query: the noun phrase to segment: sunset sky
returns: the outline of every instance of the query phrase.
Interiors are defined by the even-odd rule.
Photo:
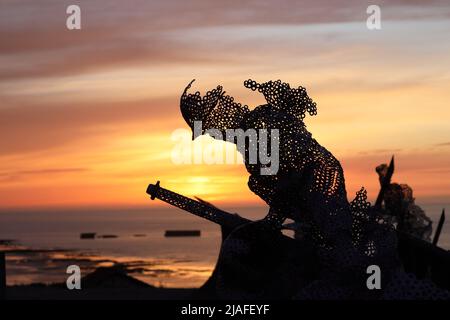
[[[243,81],[249,78],[262,82],[280,79],[294,86],[303,85],[318,106],[318,116],[306,118],[306,123],[315,138],[341,161],[344,168],[349,199],[363,186],[368,189],[370,200],[377,196],[378,180],[374,168],[396,154],[395,182],[409,183],[420,203],[450,203],[450,1],[297,1],[219,1],[203,0],[181,1],[85,1],[1,0],[0,6],[0,208],[89,207],[123,207],[152,205],[145,194],[146,185],[160,179],[161,185],[189,196],[199,196],[220,205],[253,205],[262,203],[247,187],[248,175],[243,165],[175,165],[170,158],[175,144],[170,135],[177,129],[188,129],[179,111],[179,98],[188,81],[195,78],[194,89],[203,92],[220,84],[238,101],[253,107],[264,102],[263,97],[243,87]],[[67,30],[66,25],[66,7],[74,3],[81,7],[81,30]],[[377,4],[381,7],[382,30],[368,30],[366,26],[368,4]],[[221,143],[202,138],[198,143]]]

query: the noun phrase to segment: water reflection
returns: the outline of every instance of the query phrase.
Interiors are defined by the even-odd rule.
[[[157,259],[137,257],[119,257],[102,255],[94,252],[81,252],[77,250],[57,249],[42,249],[30,248],[17,243],[0,244],[0,250],[6,252],[7,285],[12,285],[38,283],[63,283],[67,278],[66,270],[69,265],[79,265],[84,276],[100,267],[106,267],[120,265],[129,275],[154,286],[163,287],[177,287],[192,288],[201,286],[207,279],[211,273],[214,265],[187,259]]]

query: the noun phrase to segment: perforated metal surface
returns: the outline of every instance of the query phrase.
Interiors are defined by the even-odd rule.
[[[350,204],[347,199],[343,170],[338,160],[314,139],[303,121],[307,112],[311,117],[317,114],[316,106],[303,87],[293,88],[279,80],[259,83],[249,79],[243,83],[245,87],[263,94],[267,103],[252,110],[234,101],[232,97],[224,94],[221,85],[202,96],[197,92],[191,95],[187,92],[192,82],[186,88],[181,98],[181,111],[186,122],[193,128],[194,121],[202,121],[204,130],[211,129],[279,129],[279,171],[273,175],[260,175],[260,168],[265,165],[258,163],[250,163],[246,156],[250,147],[259,141],[248,141],[245,149],[244,160],[249,176],[248,187],[270,206],[269,222],[274,221],[278,224],[285,218],[291,218],[300,224],[303,236],[314,242],[320,259],[321,271],[320,279],[300,289],[297,298],[339,299],[348,298],[381,298],[385,291],[369,291],[366,286],[367,273],[366,268],[370,265],[378,265],[383,273],[383,288],[387,285],[386,298],[404,297],[398,290],[398,286],[389,280],[401,279],[398,285],[403,287],[408,280],[411,288],[423,288],[424,292],[430,292],[430,288],[409,276],[401,276],[400,265],[396,250],[396,237],[392,226],[370,208],[365,190],[361,189]],[[241,239],[243,231],[239,230],[241,236],[233,238],[233,233],[223,245],[221,255],[224,261],[249,250]],[[224,292],[232,292],[223,281],[217,285]],[[240,266],[243,273],[249,272],[240,262],[236,261],[234,267]],[[434,293],[427,296],[434,298],[438,295]],[[233,263],[227,264],[233,268]],[[240,288],[234,288],[237,293]]]

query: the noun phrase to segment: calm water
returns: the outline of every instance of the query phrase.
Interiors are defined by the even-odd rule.
[[[151,284],[169,287],[195,287],[201,285],[208,278],[214,267],[219,251],[221,238],[220,229],[217,225],[175,208],[152,208],[147,210],[109,211],[20,212],[0,212],[0,239],[13,239],[19,244],[18,249],[27,249],[56,250],[51,252],[29,252],[25,254],[13,252],[7,254],[7,284],[64,281],[66,277],[65,271],[69,264],[78,264],[83,270],[92,271],[95,266],[112,264],[114,262],[125,262],[140,270],[134,276]],[[177,238],[166,238],[163,233],[168,229],[201,229],[201,237]],[[230,212],[238,212],[249,219],[257,219],[264,216],[265,208],[239,208],[234,210],[229,208]],[[80,239],[80,232],[94,232],[98,235],[117,235],[117,238],[107,239]],[[74,252],[57,251],[60,249],[74,249]]]
[[[207,279],[215,264],[219,249],[221,236],[219,227],[212,223],[177,209],[166,208],[119,211],[110,210],[45,212],[0,212],[0,239],[14,239],[18,245],[15,249],[53,250],[46,252],[39,251],[13,252],[7,253],[7,264],[8,284],[63,281],[67,276],[65,272],[68,265],[79,264],[83,272],[88,272],[101,265],[110,265],[117,262],[128,264],[130,270],[135,270],[134,276],[151,284],[172,287],[195,287],[200,285]],[[163,232],[168,229],[201,229],[201,237],[187,238],[165,238]],[[242,216],[252,219],[258,219],[265,215],[266,208],[225,208],[231,212],[239,212]],[[111,239],[80,240],[81,232],[95,232],[99,235],[111,234],[119,237]],[[439,244],[443,248],[450,249],[450,224],[447,220],[442,233]],[[434,221],[438,220],[443,204],[421,206]],[[75,251],[64,251],[60,249],[70,249]]]

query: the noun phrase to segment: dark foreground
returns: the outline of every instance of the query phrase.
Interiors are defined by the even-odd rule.
[[[155,287],[140,281],[128,275],[118,267],[110,267],[106,268],[100,268],[85,277],[81,279],[81,290],[75,289],[69,290],[65,284],[55,284],[51,285],[37,284],[10,286],[6,287],[6,299],[9,300],[175,300],[196,299],[201,298],[198,289],[162,288]]]

